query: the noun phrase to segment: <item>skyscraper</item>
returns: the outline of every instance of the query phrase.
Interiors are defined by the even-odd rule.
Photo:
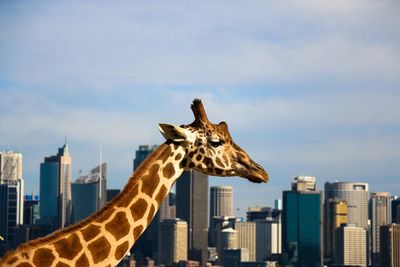
[[[371,209],[371,230],[372,252],[372,263],[375,265],[379,265],[380,260],[380,227],[391,223],[391,197],[390,193],[386,192],[377,192],[375,193],[371,193],[370,207]]]
[[[188,236],[187,223],[179,219],[166,219],[161,221],[159,225],[159,237],[160,235],[159,244],[159,263],[167,266],[171,266],[175,263],[177,263],[180,261],[187,261],[187,242]]]
[[[209,212],[210,210],[209,223],[209,242],[210,246],[216,246],[213,234],[215,231],[215,227],[213,218],[217,216],[218,217],[228,216],[229,217],[233,217],[233,191],[231,186],[214,186],[210,188],[210,205]]]
[[[23,224],[23,205],[24,185],[24,181],[22,178],[22,154],[10,151],[5,152],[0,152],[0,235],[4,238],[6,243],[12,244],[13,240],[13,233],[12,228],[17,226]]]
[[[71,190],[72,168],[72,160],[66,142],[62,147],[58,149],[58,153],[54,156],[46,157],[44,161],[40,166],[40,196],[41,200],[40,211],[41,223],[46,224],[50,224],[54,230],[68,226],[71,222]]]
[[[75,180],[72,184],[72,200],[73,222],[78,222],[105,206],[106,202],[107,195],[106,184],[106,180],[107,164],[103,162],[102,164],[92,169],[87,175],[81,176]]]
[[[394,224],[390,224],[383,226],[381,226],[380,231],[380,242],[381,266],[388,267],[400,267],[400,224],[396,224],[392,223]]]
[[[335,260],[335,264],[343,265],[348,266],[358,266],[367,267],[367,253],[366,246],[367,238],[366,229],[352,225],[341,225],[337,231],[336,244],[334,256]]]
[[[283,198],[282,227],[282,248],[283,258],[282,262],[285,264],[293,264],[296,266],[305,266],[309,267],[322,265],[322,216],[321,193],[314,190],[315,186],[303,186],[304,184],[293,187],[293,183],[291,187],[301,191],[283,191]]]
[[[195,171],[191,171],[187,172],[184,172],[180,178],[176,181],[176,216],[184,220],[188,223],[188,247],[189,259],[201,262],[202,266],[205,266],[207,259],[207,236],[208,228],[207,230],[208,198],[208,176],[202,173]]]
[[[210,187],[210,226],[211,224],[212,218],[215,216],[233,216],[233,190],[231,186],[212,186],[214,187]]]
[[[138,150],[135,151],[135,157],[133,161],[133,170],[136,170],[143,161],[147,158],[147,156],[157,148],[157,145],[140,145]]]
[[[367,229],[368,225],[368,183],[337,182],[332,182],[334,183],[326,182],[325,185],[325,203],[328,203],[327,199],[340,199],[346,201],[348,209],[348,224],[353,224],[359,227]]]

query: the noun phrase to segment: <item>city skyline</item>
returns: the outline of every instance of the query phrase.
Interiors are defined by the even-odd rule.
[[[393,195],[399,194],[400,128],[400,109],[399,76],[400,62],[398,24],[399,3],[395,1],[379,2],[339,1],[334,4],[315,1],[296,1],[291,5],[261,2],[224,4],[207,2],[196,4],[134,3],[122,1],[118,4],[62,3],[19,3],[4,1],[0,3],[0,31],[4,40],[0,44],[0,107],[0,150],[16,150],[24,155],[25,192],[39,192],[39,165],[44,156],[52,154],[67,136],[74,162],[72,178],[76,179],[80,170],[86,171],[98,162],[99,147],[102,146],[104,160],[109,164],[109,188],[121,188],[131,174],[135,149],[141,144],[160,144],[163,140],[157,129],[158,123],[190,123],[192,119],[189,109],[191,99],[202,98],[212,122],[227,121],[236,141],[270,173],[270,182],[263,186],[253,186],[242,179],[210,178],[210,185],[230,185],[235,189],[234,205],[243,218],[248,206],[270,206],[296,175],[318,176],[317,188],[322,189],[325,182],[336,180],[369,183],[371,192],[389,191]]]

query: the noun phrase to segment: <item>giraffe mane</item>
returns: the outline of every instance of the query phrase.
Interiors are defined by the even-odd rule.
[[[39,245],[46,244],[60,239],[67,234],[72,233],[77,230],[83,228],[91,222],[97,220],[106,213],[113,209],[113,205],[131,191],[145,172],[150,168],[153,163],[154,159],[158,158],[164,151],[167,147],[168,142],[161,145],[152,153],[140,164],[138,168],[131,176],[121,192],[109,202],[106,206],[101,209],[78,223],[51,233],[47,236],[32,240],[20,245],[15,249],[11,249],[4,254],[3,258],[0,258],[0,262],[5,261],[9,258],[11,258],[14,254],[22,252],[25,250],[37,247]]]

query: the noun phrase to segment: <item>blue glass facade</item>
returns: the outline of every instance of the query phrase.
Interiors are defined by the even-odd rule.
[[[322,227],[321,200],[321,194],[317,192],[283,191],[282,233],[283,243],[283,254],[287,264],[291,264],[298,267],[307,267],[322,266]]]
[[[40,205],[40,220],[42,224],[49,224],[56,228],[58,227],[59,201],[59,162],[46,162],[40,164],[40,198],[41,196]]]
[[[73,217],[73,221],[74,223],[78,222],[87,217],[93,213],[98,210],[99,182],[82,184],[76,183],[72,183],[72,195]]]

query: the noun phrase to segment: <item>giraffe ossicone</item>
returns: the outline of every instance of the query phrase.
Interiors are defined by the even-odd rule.
[[[10,251],[0,260],[0,266],[30,267],[97,266],[115,266],[127,253],[149,224],[173,185],[183,172],[192,169],[211,175],[220,176],[240,176],[257,183],[268,181],[268,175],[263,168],[252,160],[244,150],[234,143],[225,122],[214,124],[209,122],[201,100],[195,99],[191,107],[196,119],[191,124],[178,126],[169,124],[159,124],[159,130],[167,140],[150,155],[144,161],[132,175],[121,193],[103,208],[79,223],[55,232],[45,237],[20,245],[16,250]]]

